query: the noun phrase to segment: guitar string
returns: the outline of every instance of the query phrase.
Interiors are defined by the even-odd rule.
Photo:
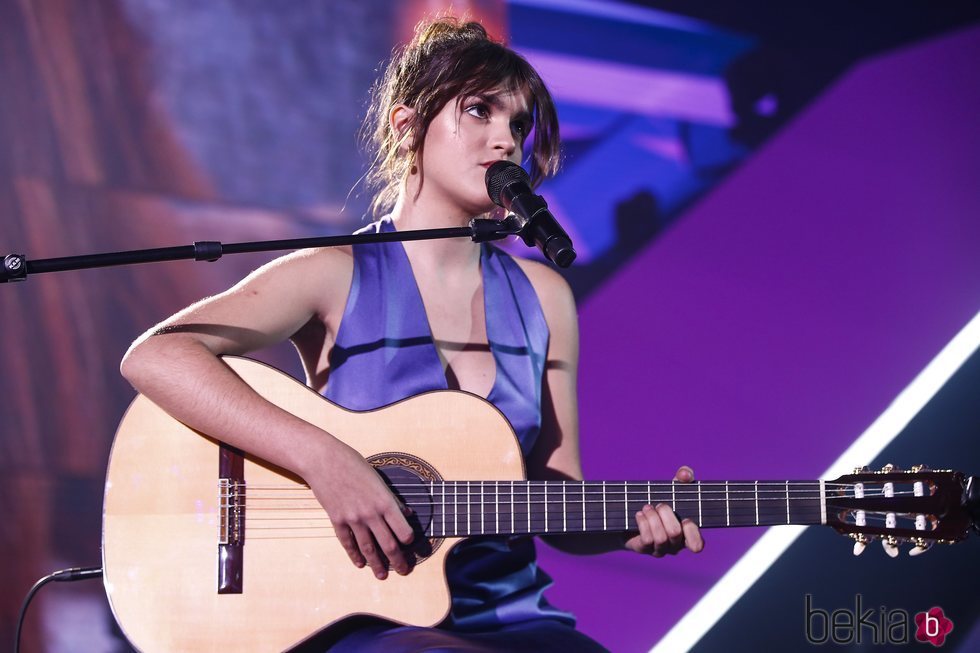
[[[627,493],[608,491],[604,492],[567,493],[564,498],[541,492],[506,492],[490,493],[481,500],[471,495],[469,503],[493,503],[500,500],[509,501],[511,497],[525,499],[548,498],[547,503],[581,503],[583,496],[591,501],[599,497],[606,497],[607,502],[638,498],[651,497],[663,500],[673,496],[662,492],[646,492],[632,491]],[[746,491],[734,491],[713,490],[701,492],[677,492],[674,496],[681,497],[678,501],[695,501],[699,498],[708,501],[723,501],[727,498],[733,501],[754,501],[756,496],[761,500],[778,500],[785,501],[787,496],[792,499],[822,498],[825,494],[811,490],[799,491],[788,493],[774,490]],[[247,499],[265,501],[293,501],[315,498],[310,490],[289,495],[277,494],[262,495],[266,490],[255,490],[247,489],[242,493]],[[915,492],[902,490],[890,496],[881,493],[866,494],[862,497],[833,494],[827,496],[834,499],[885,499],[913,496]],[[411,499],[421,499],[438,503],[443,495],[439,492],[399,492],[396,496]],[[446,492],[444,496],[465,499],[466,492]],[[222,497],[240,496],[236,493],[225,493],[217,496]]]
[[[336,537],[333,526],[329,522],[329,517],[323,513],[310,517],[296,517],[256,516],[246,513],[245,528],[251,535],[245,539],[279,539],[292,536],[301,531],[330,531],[326,533],[320,533],[309,537]],[[908,523],[910,527],[895,526],[894,532],[907,537],[915,536],[928,537],[930,532],[935,529],[920,530],[911,527],[914,522],[914,515],[896,514],[900,524]],[[530,528],[528,532],[580,532],[582,531],[555,528],[552,520],[541,519],[542,515],[538,513],[530,516]],[[723,517],[727,523],[729,516],[728,511],[709,509],[702,510],[701,519],[701,526],[710,528],[712,519],[717,519],[719,526]],[[883,511],[868,511],[865,516],[871,526],[876,523],[886,523],[887,518]],[[775,506],[781,510],[778,519],[765,519],[776,515],[764,515],[757,525],[779,525],[783,523],[781,506]],[[602,511],[586,510],[583,520],[597,523],[602,517]],[[442,537],[463,536],[467,534],[465,530],[457,534],[446,533],[435,535],[430,533],[427,537]],[[467,512],[465,521],[467,528],[476,519],[477,515]],[[830,510],[848,512],[846,507],[827,504]],[[431,517],[431,524],[435,524],[442,515],[435,510]],[[306,521],[306,525],[283,524],[282,521]],[[481,533],[476,533],[475,527],[470,534],[497,534],[487,533],[482,528],[482,513],[481,516]],[[627,531],[637,529],[627,528],[625,524],[622,528],[609,529]],[[854,525],[843,519],[839,522]],[[317,511],[318,507],[306,510]],[[576,522],[580,516],[575,515]]]
[[[786,483],[759,487],[749,484],[690,487],[662,488],[638,486],[625,489],[615,486],[583,486],[576,484],[565,487],[559,486],[545,488],[541,486],[505,486],[496,488],[492,485],[459,485],[448,483],[438,487],[411,485],[390,487],[403,497],[422,497],[457,496],[467,492],[480,491],[493,497],[528,496],[544,496],[549,490],[556,494],[560,487],[567,495],[584,496],[610,496],[664,494],[709,498],[743,495],[784,497],[812,493],[816,496],[827,493],[837,497],[853,496],[845,492],[850,489],[825,485],[822,493],[819,485],[804,487],[791,483],[787,492]],[[272,500],[278,499],[289,500],[289,493],[309,494],[312,490],[305,486],[294,487],[256,486],[245,483],[233,485],[230,489],[243,488],[246,496],[260,496]],[[877,488],[865,488],[863,498],[886,497],[885,492]],[[888,496],[914,496],[914,489],[895,488]],[[218,490],[227,490],[226,486]]]
[[[329,521],[328,514],[317,514],[305,517],[293,516],[283,516],[279,517],[266,515],[250,515],[246,511],[246,520],[265,521]],[[473,521],[478,519],[479,514],[464,511],[458,512],[446,511],[447,516],[454,514]],[[722,510],[702,510],[702,517],[726,517],[726,512]],[[584,516],[586,520],[601,519],[602,511],[586,511]],[[884,517],[889,511],[866,511],[866,516],[873,516]],[[914,513],[895,513],[896,518],[914,520]],[[431,521],[436,521],[441,517],[442,513],[438,511],[434,511],[431,516]],[[532,523],[536,518],[544,521],[542,513],[531,514]],[[559,519],[559,515],[551,515],[548,519],[549,524]],[[827,506],[848,513],[848,508],[841,507]],[[777,513],[768,513],[761,516],[776,516]],[[316,513],[317,509],[311,508],[306,510]],[[526,519],[527,513],[523,512],[519,514]],[[574,513],[578,519],[582,513]],[[810,512],[817,512],[815,507]],[[784,513],[779,513],[781,519]],[[749,514],[742,514],[743,518]],[[507,512],[502,514],[511,514]]]
[[[509,502],[552,504],[610,503],[624,501],[631,502],[649,499],[665,503],[676,501],[703,501],[713,503],[729,501],[738,502],[802,500],[853,501],[869,502],[870,500],[908,498],[927,500],[936,495],[916,495],[913,490],[899,490],[887,495],[883,493],[866,493],[861,498],[852,495],[821,492],[810,489],[790,491],[764,490],[729,491],[719,490],[696,492],[677,492],[673,493],[637,491],[624,492],[609,490],[602,492],[567,493],[563,495],[552,492],[485,492],[482,497],[477,493],[461,491],[433,492],[424,491],[410,492],[399,492],[395,496],[403,499],[418,500],[423,503],[440,503],[444,498],[474,505],[492,505]],[[280,493],[266,494],[247,487],[240,492],[221,491],[216,495],[220,499],[244,497],[246,501],[269,502],[317,501],[311,490],[305,488],[288,496]]]
[[[245,541],[269,539],[307,539],[336,538],[335,529],[330,525],[319,525],[297,526],[293,525],[279,526],[266,526],[248,525],[250,520],[246,520],[246,531],[250,534],[246,536]],[[899,537],[920,537],[931,538],[931,534],[935,529],[920,530],[908,527],[896,526],[887,529]],[[505,533],[499,535],[528,535],[545,532],[543,521],[532,520],[530,532]],[[434,534],[430,532],[424,534],[426,539],[432,538],[437,539],[452,537],[467,537],[467,532]],[[873,515],[870,523],[864,525],[868,527],[886,523],[883,515]],[[624,526],[607,529],[614,532],[635,532],[637,528],[628,528]],[[574,533],[583,531],[554,529],[551,533]],[[781,525],[781,521],[770,523],[761,523],[758,525]],[[493,535],[496,533],[470,533],[470,535]],[[853,526],[854,522],[845,522],[840,523]],[[705,525],[701,527],[712,528],[711,524]],[[296,535],[301,532],[306,532],[306,535]]]
[[[513,503],[519,507],[527,506],[574,507],[583,505],[598,506],[617,504],[655,505],[661,503],[678,507],[698,502],[698,498],[676,498],[672,501],[665,497],[647,497],[643,496],[595,498],[588,497],[547,500],[542,497],[521,495],[513,502],[506,500],[502,503],[489,500],[464,500],[461,504],[467,512],[493,507],[494,512],[510,512],[508,504]],[[321,506],[313,496],[287,499],[276,497],[246,497],[245,502],[233,501],[231,495],[218,496],[219,508],[243,507],[251,511],[323,510]],[[794,504],[819,502],[825,498],[820,495],[805,495],[805,496],[701,498],[702,511],[714,506],[724,511],[733,507],[743,507],[757,504],[761,507],[782,506],[788,502]],[[865,510],[869,512],[890,512],[886,507],[872,510],[853,504],[853,498],[843,497],[826,497],[827,509],[846,510]],[[431,505],[438,507],[441,502],[438,498],[425,495],[422,501],[406,501],[407,505]],[[911,510],[895,510],[894,512],[912,514]],[[867,504],[869,497],[859,500]],[[890,500],[897,497],[878,497]],[[730,508],[720,508],[723,503]]]
[[[796,486],[820,487],[822,481],[795,481],[791,479],[774,481],[698,481],[689,483],[678,482],[614,481],[541,481],[489,479],[487,480],[465,480],[421,481],[413,483],[393,483],[388,487],[416,489],[420,487],[442,487],[459,486],[464,487],[468,484],[472,487],[487,486],[494,483],[505,484],[505,488],[513,484],[517,487],[560,487],[567,483],[567,487],[582,487],[600,489],[605,485],[607,490],[621,488],[625,482],[633,492],[645,490],[648,485],[652,488],[687,489],[694,491],[700,486],[747,485],[751,486],[784,488],[787,483]],[[285,489],[308,490],[308,486],[299,484],[291,485],[278,484],[267,485],[245,482],[246,487],[261,489]],[[829,488],[852,488],[856,484],[825,481],[822,485]]]
[[[322,509],[319,503],[313,498],[295,499],[289,501],[298,502],[306,501],[309,507],[290,505],[277,505],[264,502],[259,498],[248,500],[244,503],[222,500],[230,497],[220,497],[219,508],[232,508],[238,506],[260,511]],[[573,507],[585,504],[592,506],[600,505],[621,504],[624,500],[610,499],[605,500],[597,499],[556,501],[534,500],[528,501],[523,497],[513,503],[519,506],[562,506]],[[787,498],[766,498],[760,497],[757,501],[750,498],[732,498],[727,503],[744,506],[756,504],[785,505]],[[626,504],[651,505],[663,503],[671,506],[671,501],[654,497],[652,502],[646,502],[644,497],[625,500]],[[828,501],[826,506],[850,510],[869,510],[861,507],[840,502],[841,497]],[[459,504],[470,509],[495,506],[493,501],[472,501]],[[814,502],[821,500],[820,496],[791,497],[788,499],[791,503]],[[422,502],[408,502],[408,506],[417,505],[439,505],[440,501],[426,500]],[[676,499],[674,503],[687,505],[698,501],[693,499]],[[710,505],[717,505],[726,502],[721,499],[710,499]],[[890,512],[886,509],[878,509],[871,512]],[[284,501],[281,499],[272,499],[266,501]],[[894,510],[898,512],[911,512],[905,511]]]
[[[897,499],[902,498],[925,499],[930,497],[918,497],[905,494],[888,497],[879,495],[861,498],[815,494],[740,496],[714,496],[680,495],[673,497],[649,495],[644,494],[618,495],[607,494],[604,498],[597,495],[586,495],[559,497],[547,497],[543,494],[517,494],[500,497],[485,498],[446,495],[456,499],[456,503],[472,506],[488,506],[512,503],[539,505],[567,505],[625,503],[661,503],[700,502],[713,504],[722,503],[748,503],[763,502],[784,503],[788,501],[816,501],[826,498],[827,502],[858,501],[867,504],[873,499]],[[259,509],[275,509],[285,504],[305,501],[319,505],[313,494],[293,497],[271,496],[258,496],[245,492],[245,506],[253,505]],[[442,500],[441,495],[418,494],[401,496],[410,504],[439,504]],[[231,494],[218,494],[218,500],[232,505],[239,496]]]
[[[329,516],[318,507],[291,509],[295,512],[311,512],[316,514],[308,516],[272,516],[267,513],[284,512],[271,510],[257,516],[251,513],[246,508],[246,521],[329,521]],[[454,515],[472,521],[488,513],[473,511],[445,511],[445,515]],[[603,512],[599,510],[587,510],[583,516],[581,512],[572,512],[576,519],[595,520],[601,519]],[[724,510],[706,508],[701,511],[702,519],[716,517],[720,518],[727,517],[730,513]],[[854,510],[845,506],[828,504],[827,509],[839,512],[850,512]],[[885,517],[890,511],[865,511],[866,517]],[[906,520],[914,520],[916,513],[894,513],[896,518]],[[430,516],[431,521],[437,521],[444,514],[436,508]],[[529,516],[533,522],[540,518],[543,524],[544,516],[541,512],[533,513]],[[548,517],[548,523],[556,521],[562,513]],[[515,515],[520,514],[523,518],[527,518],[527,512],[519,512],[515,511]],[[775,517],[777,513],[759,514],[765,517]],[[811,507],[810,512],[817,512],[817,507]],[[780,510],[778,514],[781,522],[783,514]],[[737,516],[745,517],[751,515],[744,513]],[[510,511],[504,511],[499,514],[511,514]],[[490,512],[491,516],[498,513]]]
[[[827,498],[829,500],[882,498],[886,499],[915,496],[914,490],[898,490],[887,496],[882,492],[866,492],[863,497],[815,492],[816,488],[791,488],[788,493],[783,489],[740,490],[731,488],[727,490],[717,489],[694,491],[678,488],[670,498],[682,497],[677,501],[695,501],[699,499],[713,502],[720,501],[778,501]],[[533,502],[545,497],[548,504],[581,503],[583,499],[605,503],[623,500],[631,501],[656,496],[657,500],[669,503],[662,491],[629,490],[625,491],[615,488],[608,488],[603,492],[574,492],[562,498],[539,491],[508,491],[490,490],[490,497],[479,500],[470,494],[468,502],[475,505],[488,504],[520,498],[522,502],[529,499]],[[247,501],[279,501],[316,500],[309,488],[256,488],[246,485],[243,493]],[[399,492],[397,496],[408,499],[420,498],[426,501],[439,502],[443,494],[437,490],[431,491],[415,489],[410,492]],[[240,495],[220,489],[218,498],[230,498]],[[458,492],[458,487],[444,493],[459,499],[464,492]],[[275,493],[265,495],[270,489]],[[283,490],[293,495],[284,495]],[[595,498],[602,496],[605,500]]]
[[[266,509],[251,510],[247,508],[245,513],[246,519],[296,520],[323,519],[329,519],[328,515],[319,506],[307,508],[289,508],[284,510]],[[450,515],[465,516],[471,520],[478,519],[474,510],[451,510],[441,511],[437,508],[431,512],[435,520],[444,513]],[[714,508],[702,508],[701,513],[702,517],[721,517],[732,514],[730,511]],[[855,512],[853,508],[827,503],[827,509],[836,512]],[[296,513],[299,512],[311,512],[316,514],[307,517],[291,516],[274,517],[269,514],[282,513]],[[584,517],[588,519],[602,517],[602,510],[591,510],[586,509]],[[892,514],[889,510],[865,510],[865,515],[883,515]],[[908,512],[894,512],[895,517],[911,519],[918,513]],[[490,511],[488,515],[511,515],[510,510]],[[563,512],[553,511],[559,514],[572,514],[577,519],[583,514],[579,511]],[[544,511],[531,512],[531,519],[544,516]],[[781,509],[786,503],[779,505],[774,504],[765,508]],[[527,511],[513,511],[514,515],[527,516]],[[742,517],[751,516],[746,512],[736,514]],[[771,512],[766,515],[776,515],[778,512]],[[811,511],[816,511],[816,506],[812,506]],[[257,517],[254,512],[260,513]],[[780,515],[785,514],[779,510]],[[548,515],[553,515],[551,510]],[[799,506],[795,509],[799,512]]]
[[[251,526],[245,540],[283,538],[291,538],[296,536],[337,538],[333,528],[328,526],[310,527],[303,529],[296,527],[267,527]],[[933,530],[920,530],[909,528],[894,527],[889,529],[892,535],[900,538],[913,537],[923,537],[931,540],[936,537]],[[436,539],[484,535],[483,533],[468,534],[464,532],[456,533],[449,532],[437,534],[429,533],[424,534],[425,539]],[[539,525],[528,532],[512,533],[518,536],[542,534],[544,529]],[[582,531],[567,531],[549,530],[546,534],[574,534]],[[624,528],[609,529],[609,532],[637,532],[636,527],[628,529]],[[759,526],[778,526],[783,524],[772,524],[764,523]],[[502,532],[499,536],[507,536],[512,534]],[[874,524],[866,524],[865,528],[874,527]],[[854,526],[850,521],[845,525]],[[493,533],[486,533],[485,535],[496,535]],[[888,528],[884,526],[876,526],[880,528]]]

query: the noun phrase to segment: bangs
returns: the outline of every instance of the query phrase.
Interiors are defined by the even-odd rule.
[[[530,174],[532,185],[536,187],[547,177],[556,173],[560,163],[560,141],[557,114],[551,94],[536,71],[522,56],[499,44],[490,41],[479,48],[473,48],[462,57],[448,74],[460,81],[458,85],[450,84],[443,87],[443,93],[438,93],[438,110],[448,101],[457,101],[461,97],[485,95],[504,91],[525,96],[530,103],[528,109],[532,119],[532,134],[530,158]]]

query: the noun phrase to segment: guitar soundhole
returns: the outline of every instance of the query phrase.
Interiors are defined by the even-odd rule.
[[[428,483],[442,480],[432,466],[417,457],[403,453],[385,453],[373,456],[367,459],[382,475],[394,493],[403,504],[411,508],[412,512],[407,518],[415,533],[414,541],[407,549],[414,557],[414,564],[418,564],[433,554],[442,544],[442,538],[428,538],[433,516],[433,503]]]

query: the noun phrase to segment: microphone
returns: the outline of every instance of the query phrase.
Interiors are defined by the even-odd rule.
[[[563,268],[567,267],[577,258],[571,240],[548,209],[546,201],[540,196],[532,192],[529,177],[525,170],[515,163],[503,160],[494,163],[487,170],[485,179],[489,197],[496,204],[515,214],[521,225],[518,234],[528,246],[537,246],[550,261]]]

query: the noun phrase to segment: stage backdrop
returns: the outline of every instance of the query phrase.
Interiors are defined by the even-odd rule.
[[[980,165],[980,129],[973,115],[980,96],[975,74],[980,30],[962,30],[859,63],[777,133],[778,96],[745,94],[768,85],[766,68],[747,65],[761,46],[753,36],[625,4],[558,0],[457,2],[518,48],[543,72],[557,99],[567,142],[565,171],[542,190],[580,251],[580,263],[566,273],[580,301],[582,339],[580,394],[584,464],[589,478],[668,478],[680,463],[692,464],[701,478],[814,478],[824,472],[980,309],[980,198],[973,176]],[[217,240],[224,243],[349,232],[364,223],[363,160],[355,140],[369,86],[393,45],[406,39],[418,18],[444,4],[424,1],[166,3],[141,0],[0,2],[0,253],[23,252],[33,259]],[[248,255],[207,263],[188,262],[32,276],[26,283],[0,285],[0,515],[0,642],[12,639],[19,604],[33,580],[57,568],[99,565],[102,485],[113,430],[134,393],[118,375],[117,364],[130,341],[155,322],[204,295],[222,290],[273,255]],[[541,548],[542,565],[557,579],[549,598],[578,614],[581,628],[614,651],[644,651],[655,645],[757,540],[759,531],[712,531],[704,554],[655,561],[625,554],[576,559]],[[34,602],[25,631],[25,651],[126,651],[99,584],[49,585]],[[789,553],[772,587],[781,587],[784,629],[767,642],[795,649],[805,643],[804,593],[827,609],[844,608],[835,571],[851,563],[848,542],[822,530],[807,535],[807,555]],[[850,594],[881,592],[890,573],[927,588],[957,626],[946,646],[968,651],[976,600],[936,590],[935,574],[976,578],[976,541],[880,572],[881,548],[869,552],[872,572],[850,571]],[[966,415],[947,439],[913,436],[898,463],[978,470],[977,421]],[[727,651],[733,632],[775,609],[770,589],[750,593],[697,648]],[[297,376],[301,373],[288,345],[258,355]],[[894,592],[887,605],[912,611],[927,608],[924,597]],[[685,629],[676,642],[695,647],[698,629]],[[811,571],[804,586],[779,583]]]

